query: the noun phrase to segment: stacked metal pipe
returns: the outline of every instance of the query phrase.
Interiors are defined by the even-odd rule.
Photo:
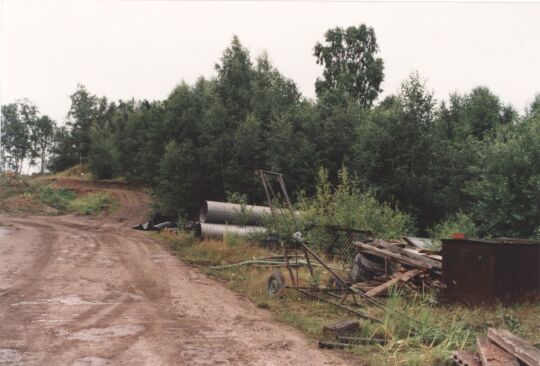
[[[217,239],[223,239],[226,233],[230,233],[239,236],[250,236],[258,233],[262,234],[266,232],[267,228],[259,226],[262,222],[265,215],[271,214],[270,208],[264,206],[244,205],[230,203],[211,201],[204,201],[201,206],[197,233],[201,238],[206,239],[210,238]]]

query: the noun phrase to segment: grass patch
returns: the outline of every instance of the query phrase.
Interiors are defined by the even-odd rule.
[[[0,173],[0,200],[1,200],[17,195],[35,191],[37,187],[31,180],[26,177],[20,175],[16,175],[8,173]]]
[[[103,192],[90,192],[80,195],[71,189],[61,188],[55,188],[44,183],[44,181],[31,178],[26,176],[10,174],[0,174],[0,211],[13,213],[34,214],[44,214],[46,215],[68,213],[76,213],[88,215],[98,214],[104,211],[109,212],[114,211],[118,206],[118,202],[113,195]]]
[[[105,211],[110,213],[118,208],[118,202],[111,194],[103,192],[92,192],[76,198],[69,202],[67,206],[68,211],[81,214],[88,215],[95,215]]]
[[[534,344],[540,344],[540,333],[537,328],[540,323],[540,306],[536,304],[526,304],[510,306],[476,307],[468,307],[456,305],[446,306],[437,303],[435,292],[408,293],[400,289],[393,289],[389,297],[385,300],[390,307],[417,321],[413,326],[410,321],[394,316],[391,311],[385,311],[367,304],[365,311],[368,315],[381,319],[382,323],[361,322],[361,333],[357,336],[372,338],[386,338],[387,345],[363,345],[347,351],[358,356],[358,363],[368,365],[451,365],[450,356],[452,351],[463,349],[474,350],[476,334],[485,334],[488,327],[505,328],[529,340]],[[269,309],[276,319],[299,329],[312,339],[322,339],[322,326],[343,319],[352,318],[351,314],[329,304],[312,300],[293,290],[288,290],[282,298],[270,298],[266,292],[266,280],[274,268],[243,266],[224,269],[211,269],[210,266],[232,264],[263,256],[272,255],[269,251],[255,244],[240,238],[227,238],[223,241],[200,241],[189,234],[182,233],[177,236],[157,235],[159,239],[167,243],[176,254],[184,260],[201,266],[207,274],[226,281],[230,288],[249,297],[260,308]],[[318,276],[323,284],[329,274],[317,267]]]
[[[80,180],[84,180],[89,181],[93,179],[92,173],[90,172],[87,164],[78,164],[61,172],[56,173],[51,175],[47,175],[47,177],[64,178],[72,178]]]
[[[62,212],[66,211],[72,201],[76,199],[77,196],[76,193],[68,189],[56,189],[46,186],[37,190],[36,195],[40,202],[50,206],[57,209]]]

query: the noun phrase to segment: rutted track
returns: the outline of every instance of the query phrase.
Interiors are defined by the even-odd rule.
[[[0,364],[31,365],[244,365],[303,365],[346,364],[344,360],[330,352],[322,352],[295,330],[272,321],[268,312],[257,308],[248,301],[191,267],[180,262],[144,233],[130,230],[128,226],[143,221],[148,207],[149,197],[141,192],[100,187],[116,194],[121,202],[121,208],[111,216],[94,218],[70,215],[55,217],[0,217],[0,335]]]

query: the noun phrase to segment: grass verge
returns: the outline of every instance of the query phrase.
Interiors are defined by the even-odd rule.
[[[451,365],[450,356],[453,350],[474,349],[476,334],[485,334],[488,327],[505,328],[529,340],[534,344],[540,344],[540,306],[536,304],[524,304],[507,307],[500,305],[489,307],[470,307],[438,304],[434,293],[427,291],[423,293],[411,292],[395,288],[386,300],[389,308],[400,312],[415,320],[414,325],[409,321],[394,315],[393,311],[385,311],[366,304],[365,312],[369,315],[381,319],[382,323],[361,322],[360,337],[387,339],[386,345],[365,345],[346,351],[353,354],[361,365]],[[312,339],[322,339],[322,326],[343,319],[352,318],[351,314],[326,303],[311,300],[300,293],[289,289],[282,298],[270,298],[266,292],[266,280],[273,268],[242,266],[223,269],[211,269],[215,266],[237,263],[258,257],[272,255],[269,251],[253,243],[234,237],[227,238],[223,241],[199,241],[189,234],[181,233],[177,236],[157,234],[158,238],[167,244],[178,257],[190,263],[198,265],[209,275],[226,281],[230,288],[249,297],[258,307],[269,309],[276,319],[299,329]],[[319,268],[317,274],[321,282],[329,275]]]
[[[75,213],[89,215],[94,215],[103,212],[113,212],[118,206],[118,202],[113,195],[105,192],[95,191],[89,191],[79,194],[71,189],[61,188],[55,188],[46,184],[42,181],[25,176],[9,174],[0,174],[0,212],[6,212],[20,214],[37,214],[50,215],[66,213]]]
[[[68,210],[71,212],[88,215],[95,215],[105,211],[110,213],[114,211],[118,208],[119,204],[118,202],[111,194],[103,192],[94,192],[76,198],[68,203]]]

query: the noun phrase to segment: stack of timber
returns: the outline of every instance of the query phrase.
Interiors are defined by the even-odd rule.
[[[531,366],[540,366],[540,351],[535,347],[525,340],[504,329],[500,329],[488,328],[487,336],[483,337],[477,337],[477,352],[462,351],[454,352],[453,355],[454,364],[464,366],[518,366],[522,365]]]
[[[391,269],[374,275],[369,281],[364,281],[355,283],[355,287],[359,288],[367,295],[373,297],[386,295],[390,287],[398,285],[405,285],[413,289],[420,287],[442,287],[440,280],[442,273],[442,257],[438,251],[417,247],[408,237],[403,240],[387,240],[377,239],[367,242],[354,241],[354,245],[358,248],[360,254],[378,258],[384,262],[384,268]]]

